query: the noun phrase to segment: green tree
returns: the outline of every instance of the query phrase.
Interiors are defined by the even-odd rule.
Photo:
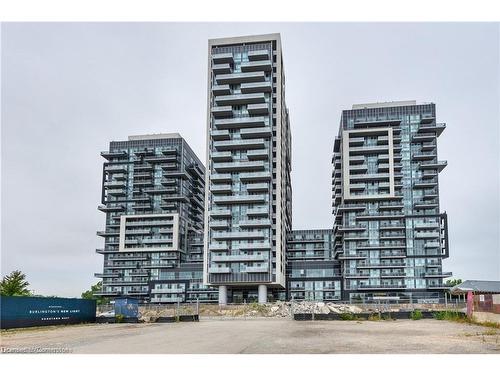
[[[445,286],[449,287],[453,287],[462,283],[462,280],[460,279],[451,279],[446,281]]]
[[[100,292],[102,289],[102,281],[99,281],[99,282],[91,286],[91,289],[86,291],[81,294],[81,297],[85,299],[92,299],[96,300],[97,305],[106,304],[108,304],[110,300],[111,299],[100,296],[96,296],[95,293]]]
[[[27,288],[30,284],[26,280],[26,275],[19,270],[15,270],[8,275],[4,276],[0,283],[0,295],[5,296],[31,296],[32,292]]]

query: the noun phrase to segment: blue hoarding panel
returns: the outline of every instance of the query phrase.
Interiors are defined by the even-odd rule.
[[[96,301],[94,300],[71,298],[55,298],[33,297],[12,297],[0,296],[0,328],[11,328],[66,324],[74,324],[88,322],[95,322],[96,316]]]
[[[116,298],[115,301],[115,316],[122,315],[126,318],[138,318],[138,300],[131,298]]]

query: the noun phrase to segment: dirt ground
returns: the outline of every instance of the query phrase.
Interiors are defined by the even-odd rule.
[[[333,353],[495,353],[500,354],[500,330],[473,325],[434,320],[360,321],[295,321],[288,319],[255,318],[251,319],[213,319],[206,318],[198,322],[135,324],[96,324],[72,326],[46,327],[1,332],[1,346],[4,353],[25,348],[41,348],[60,349],[74,353],[144,353],[292,353],[296,354]]]

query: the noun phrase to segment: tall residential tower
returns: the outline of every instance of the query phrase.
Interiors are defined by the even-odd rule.
[[[205,204],[205,229],[204,280],[207,284],[219,287],[219,303],[224,304],[229,300],[250,299],[258,295],[259,302],[264,302],[277,291],[285,289],[285,251],[287,234],[291,227],[291,137],[288,111],[285,101],[285,82],[280,34],[217,39],[209,40],[208,60],[207,170]]]
[[[95,275],[103,279],[102,291],[98,294],[111,297],[127,296],[139,298],[142,302],[175,302],[198,298],[211,301],[210,290],[202,285],[202,248],[205,170],[203,165],[183,138],[178,134],[161,134],[157,135],[132,136],[126,141],[110,142],[109,150],[100,153],[107,161],[103,164],[102,204],[98,209],[106,213],[106,229],[96,233],[104,238],[104,248],[96,250],[104,256],[103,272]]]
[[[443,296],[443,278],[452,275],[442,270],[442,259],[448,256],[447,222],[445,213],[440,213],[438,175],[446,165],[446,161],[438,161],[437,139],[446,126],[436,121],[435,104],[417,104],[413,101],[353,105],[353,109],[342,111],[339,133],[334,143],[333,202],[335,218],[334,228],[336,257],[342,264],[344,299],[371,301],[382,299],[425,301],[435,302]]]

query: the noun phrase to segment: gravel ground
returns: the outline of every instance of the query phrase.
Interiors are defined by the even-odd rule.
[[[500,353],[500,330],[465,324],[434,320],[362,321],[295,321],[288,319],[253,318],[228,320],[204,319],[198,323],[190,322],[163,324],[98,324],[41,328],[10,331],[2,331],[1,342],[2,351],[29,347],[69,349],[73,353],[261,353],[293,353],[297,354],[330,353]]]

